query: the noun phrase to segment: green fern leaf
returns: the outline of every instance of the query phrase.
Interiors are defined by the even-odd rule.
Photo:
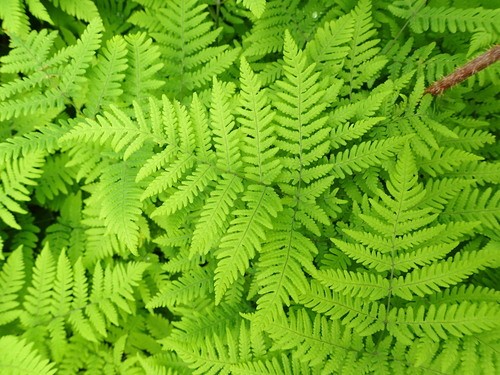
[[[18,294],[21,290],[23,288],[25,275],[24,268],[23,253],[22,248],[19,248],[10,254],[0,273],[0,293],[2,297],[0,305],[0,325],[4,325],[10,323],[18,317],[20,312],[20,303],[18,299]]]
[[[214,254],[219,261],[215,273],[215,284],[216,304],[220,302],[224,294],[230,285],[236,280],[239,275],[243,275],[249,267],[249,261],[254,258],[256,251],[261,252],[261,245],[266,239],[266,229],[273,229],[272,219],[275,218],[282,209],[279,197],[272,188],[255,185],[251,185],[243,194],[242,200],[247,202],[247,209],[243,210],[237,210],[234,212],[235,218],[231,222],[227,233],[221,240],[219,247]]]
[[[19,375],[28,374],[51,375],[56,373],[55,365],[44,358],[33,348],[33,344],[15,336],[7,335],[0,338],[0,370],[7,375]]]
[[[158,73],[164,65],[160,61],[160,52],[157,46],[153,44],[152,40],[143,33],[138,33],[125,36],[125,40],[127,43],[127,59],[129,63],[122,86],[123,92],[122,98],[125,103],[130,103],[134,100],[141,104],[146,100],[149,95],[156,93],[157,90],[165,84],[164,80],[159,79]]]
[[[350,53],[348,44],[352,39],[354,31],[354,21],[352,15],[346,15],[334,21],[325,23],[323,27],[318,28],[314,39],[307,44],[306,51],[312,60],[317,64],[318,68],[328,74],[335,75],[339,73],[344,65],[346,56]]]
[[[135,113],[137,121],[133,121],[122,111],[117,108],[113,105],[110,106],[111,112],[104,112],[104,116],[97,116],[96,120],[89,119],[75,126],[64,136],[60,140],[62,145],[74,143],[78,141],[87,142],[91,141],[103,145],[109,142],[112,150],[119,154],[122,150],[124,160],[126,160],[136,151],[146,143],[152,143],[161,145],[166,142],[162,134],[154,134],[153,131],[146,122],[138,103],[134,102]],[[156,105],[153,100],[150,100],[150,109],[156,109]]]
[[[409,19],[412,30],[417,33],[422,33],[430,29],[432,31],[442,33],[448,30],[452,33],[461,32],[474,32],[479,28],[483,28],[490,31],[498,31],[498,22],[500,19],[500,12],[496,9],[485,9],[480,7],[464,9],[453,7],[442,7],[422,6],[418,3],[418,12],[414,12],[410,9],[406,8],[408,1],[396,1],[389,8],[395,15]]]
[[[444,211],[441,215],[446,220],[457,220],[464,219],[470,221],[480,221],[482,226],[494,229],[498,229],[500,220],[500,191],[493,192],[492,188],[488,188],[484,190],[474,189],[469,187],[458,193],[454,199],[450,200]]]
[[[340,293],[354,297],[364,298],[375,301],[381,299],[387,295],[389,288],[389,281],[381,276],[368,273],[354,272],[327,269],[329,270],[319,271],[313,276],[325,285]]]
[[[9,162],[3,166],[0,163],[0,180],[2,184],[0,186],[0,217],[5,223],[14,228],[20,229],[14,217],[13,213],[19,213],[23,214],[27,212],[18,202],[29,201],[30,192],[27,187],[36,185],[36,179],[42,175],[41,167],[44,161],[45,156],[45,152],[39,152],[32,152],[19,160]]]
[[[2,24],[2,28],[10,35],[18,35],[22,37],[27,35],[29,32],[29,20],[27,15],[24,10],[24,4],[19,0],[8,0],[3,3],[0,9],[0,17],[3,21]]]
[[[180,305],[192,305],[196,299],[204,298],[213,292],[213,270],[204,268],[200,268],[188,273],[184,273],[179,279],[166,281],[165,286],[161,288],[157,295],[152,298],[147,304],[147,308],[156,308],[161,306],[172,307]]]
[[[226,70],[233,62],[239,53],[239,48],[231,48],[227,45],[214,46],[221,29],[213,30],[212,22],[207,20],[206,4],[200,4],[195,0],[184,1],[180,0],[170,1],[167,8],[165,3],[152,3],[146,4],[145,10],[135,12],[130,19],[132,23],[149,30],[151,34],[159,43],[165,64],[163,74],[169,77],[165,86],[167,94],[170,98],[177,98],[181,100],[195,89],[204,89],[212,79]]]
[[[125,76],[124,72],[127,68],[127,45],[123,38],[117,36],[107,41],[105,49],[99,55],[96,65],[89,71],[89,88],[86,96],[84,113],[91,118],[95,116],[101,109],[114,102],[124,92],[121,88],[121,82]]]
[[[353,145],[352,147],[331,157],[331,161],[334,173],[337,178],[344,178],[348,175],[361,171],[369,167],[380,164],[383,161],[394,155],[404,142],[405,142],[406,138],[400,137],[394,137],[384,140],[368,141]]]
[[[274,115],[268,103],[267,99],[266,92],[261,89],[261,84],[258,78],[253,72],[246,59],[242,58],[240,63],[241,89],[240,105],[238,111],[241,116],[237,120],[242,125],[241,129],[245,136],[244,143],[241,148],[243,152],[242,160],[247,163],[244,169],[246,178],[266,184],[271,183],[277,176],[280,172],[279,160],[274,157],[278,151],[273,145],[275,138],[275,130],[272,122]]]
[[[110,165],[102,170],[101,182],[98,186],[98,190],[94,194],[93,200],[100,209],[100,217],[104,222],[108,232],[117,235],[118,239],[133,253],[136,254],[139,243],[139,229],[138,221],[142,211],[142,204],[140,199],[142,191],[135,181],[139,160],[133,158],[128,161],[124,161]]]
[[[408,344],[411,343],[415,336],[422,336],[424,335],[434,341],[445,340],[451,336],[460,337],[477,333],[493,328],[498,327],[500,310],[496,303],[492,303],[483,302],[479,304],[466,301],[461,303],[449,305],[443,304],[438,307],[431,305],[427,310],[424,306],[420,306],[415,312],[411,306],[407,308],[395,308],[388,313],[388,330],[399,339]]]
[[[56,264],[49,246],[45,246],[36,260],[33,275],[31,286],[27,290],[27,294],[24,298],[23,306],[24,310],[21,319],[22,324],[27,327],[35,327],[38,325],[43,325],[49,318],[52,311],[51,301],[52,293],[52,288],[54,284],[56,276]]]
[[[241,166],[241,154],[236,146],[240,141],[240,131],[235,126],[234,116],[232,115],[229,100],[234,91],[234,86],[228,84],[224,84],[214,78],[212,93],[212,104],[210,112],[211,125],[214,136],[214,140],[217,157],[217,167],[225,171],[229,171],[234,172],[238,171]]]
[[[379,55],[380,48],[375,46],[381,41],[378,39],[372,39],[376,32],[372,21],[371,0],[361,0],[357,5],[352,12],[354,20],[354,26],[353,35],[349,45],[350,49],[349,53],[345,62],[345,68],[339,75],[347,84],[344,90],[347,95],[351,95],[354,90],[358,89],[366,82],[370,80],[386,65],[387,61],[383,55]]]
[[[9,54],[1,57],[0,60],[2,64],[0,68],[0,72],[5,73],[16,73],[31,74],[45,65],[50,51],[57,36],[56,32],[49,33],[45,28],[39,32],[33,31],[24,39],[14,35],[11,38],[10,46],[11,50]]]
[[[447,287],[458,283],[475,272],[484,268],[495,264],[496,256],[494,252],[487,250],[477,252],[459,253],[453,257],[443,262],[433,264],[411,272],[404,277],[400,277],[393,280],[392,289],[394,294],[406,299],[412,300],[414,295],[422,296],[426,294],[431,294],[440,290],[440,287]]]
[[[238,2],[242,2],[243,6],[250,10],[252,13],[256,18],[260,18],[265,10],[266,8],[266,0],[238,0]]]
[[[207,199],[202,211],[200,218],[196,225],[191,242],[190,253],[190,258],[197,254],[205,255],[217,244],[217,240],[222,236],[224,230],[227,226],[227,223],[231,209],[238,196],[243,190],[242,180],[238,177],[234,175],[224,174],[218,183],[216,188],[212,191]]]
[[[95,18],[99,18],[99,12],[95,3],[91,0],[83,0],[77,3],[70,0],[52,0],[55,6],[59,7],[65,12],[79,19],[86,21],[90,21]]]
[[[371,335],[385,328],[384,322],[385,316],[385,305],[377,302],[370,302],[363,298],[355,298],[337,293],[329,288],[324,286],[314,279],[311,283],[311,289],[301,296],[300,302],[317,313],[328,317],[333,320],[341,320],[342,325],[354,330],[358,334],[364,336]]]

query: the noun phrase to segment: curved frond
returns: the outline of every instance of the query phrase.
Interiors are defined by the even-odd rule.
[[[33,348],[33,344],[25,341],[24,339],[9,335],[0,337],[0,369],[4,374],[19,375],[27,374],[50,375],[57,373],[54,364],[39,354],[37,350]]]

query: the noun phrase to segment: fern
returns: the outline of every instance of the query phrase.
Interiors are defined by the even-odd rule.
[[[33,350],[33,343],[26,343],[26,341],[13,336],[6,335],[0,338],[0,346],[2,349],[2,361],[0,364],[0,368],[2,368],[5,373],[12,374],[35,373],[42,375],[48,375],[55,374],[56,370],[53,363],[51,363],[40,355],[36,350]]]
[[[448,30],[452,33],[459,31],[463,32],[467,31],[472,32],[481,27],[491,31],[499,32],[495,25],[498,25],[499,14],[497,10],[484,9],[480,7],[476,8],[463,9],[451,7],[443,7],[421,6],[422,1],[405,1],[397,1],[390,8],[393,13],[398,16],[408,18],[412,13],[412,9],[419,7],[418,11],[411,16],[410,26],[416,33],[421,33],[429,29],[435,32],[443,32]]]
[[[492,65],[435,98],[428,88],[498,41],[498,12],[493,1],[258,0],[254,1],[156,0],[4,0],[0,9],[0,312],[0,373],[122,374],[497,374],[499,367],[499,237],[497,115],[498,68]]]
[[[163,55],[169,57],[165,64],[164,74],[169,78],[165,88],[167,93],[174,97],[181,98],[194,89],[204,88],[214,75],[221,74],[231,65],[238,53],[238,49],[232,49],[227,46],[212,46],[221,30],[210,30],[212,23],[206,20],[205,5],[198,5],[193,0],[186,3],[182,1],[175,1],[166,8],[160,5],[148,7],[143,11],[137,12],[131,16],[131,21],[141,27],[146,28],[161,45]]]

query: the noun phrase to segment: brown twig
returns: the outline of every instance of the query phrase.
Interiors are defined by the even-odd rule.
[[[456,70],[447,76],[435,82],[430,86],[426,88],[425,93],[429,93],[435,96],[439,95],[449,88],[460,83],[477,72],[484,69],[499,60],[500,60],[500,45],[495,45],[489,50]]]

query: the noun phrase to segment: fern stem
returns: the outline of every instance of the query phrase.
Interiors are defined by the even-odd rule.
[[[500,45],[496,45],[486,52],[454,71],[454,72],[435,82],[425,90],[425,92],[435,96],[442,94],[447,89],[460,83],[469,77],[493,64],[500,59]]]

